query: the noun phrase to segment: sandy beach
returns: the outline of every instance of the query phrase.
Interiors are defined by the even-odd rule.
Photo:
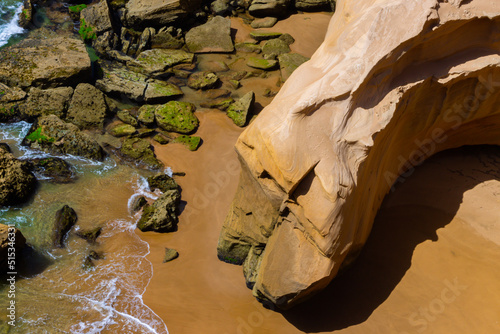
[[[492,333],[500,330],[500,233],[498,207],[500,200],[500,175],[492,170],[500,165],[500,151],[496,148],[482,148],[477,154],[472,150],[447,152],[427,162],[387,197],[378,215],[369,241],[355,265],[335,280],[325,292],[288,312],[281,313],[265,309],[253,297],[245,285],[241,267],[223,263],[217,259],[216,249],[219,233],[237,186],[240,167],[233,146],[242,129],[238,128],[220,111],[204,109],[196,111],[201,123],[197,134],[203,138],[203,144],[197,152],[189,152],[178,143],[155,147],[158,157],[176,172],[185,172],[186,176],[176,178],[182,189],[182,199],[186,203],[180,216],[179,231],[163,234],[137,231],[138,235],[150,245],[149,261],[153,264],[153,277],[144,296],[144,302],[165,321],[171,334],[206,333],[354,333]],[[330,16],[323,14],[293,15],[270,30],[290,33],[297,41],[291,48],[309,57],[322,41]],[[169,263],[162,263],[165,246],[179,251],[181,257]],[[245,40],[250,29],[234,19],[233,28],[238,29],[237,40]],[[264,106],[268,101],[258,95],[256,100]],[[315,22],[299,27],[298,21]],[[253,85],[241,88],[243,93]]]

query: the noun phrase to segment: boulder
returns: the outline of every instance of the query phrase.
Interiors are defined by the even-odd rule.
[[[167,69],[175,65],[184,63],[191,64],[194,60],[194,54],[182,50],[170,49],[151,49],[153,50],[148,50],[141,53],[134,62],[130,62],[129,65],[139,70],[143,73],[149,76],[161,75],[165,73]]]
[[[100,35],[107,31],[112,30],[113,27],[109,9],[108,4],[106,0],[100,0],[100,1],[81,10],[80,17],[81,25],[87,27],[87,29],[91,29],[96,35]]]
[[[500,145],[500,110],[497,105],[500,98],[500,56],[494,51],[498,48],[495,39],[487,32],[496,30],[500,22],[500,10],[481,0],[446,2],[435,0],[396,0],[368,1],[339,0],[324,42],[308,62],[296,69],[273,100],[238,138],[236,146],[242,168],[240,184],[222,229],[218,250],[219,257],[229,262],[243,263],[247,286],[252,287],[252,294],[262,301],[284,309],[289,308],[325,288],[342,269],[346,270],[359,254],[370,233],[374,219],[382,202],[395,183],[402,182],[428,157],[440,151],[467,145]]]
[[[289,13],[289,9],[291,2],[290,0],[253,0],[248,10],[251,15],[255,17],[266,17],[268,16],[279,17],[279,18],[287,16]]]
[[[50,89],[45,89],[45,90],[35,87],[30,89],[28,97],[23,105],[20,106],[20,110],[23,118],[32,119],[41,116],[53,114],[60,118],[65,118],[73,93],[73,88],[69,87],[61,87]]]
[[[76,212],[72,208],[65,204],[61,209],[56,212],[55,218],[55,222],[53,230],[52,237],[53,246],[59,248],[65,248],[65,238],[67,234],[77,222],[77,216]]]
[[[90,80],[91,74],[91,63],[83,41],[69,37],[55,37],[43,39],[25,39],[18,43],[8,47],[0,49],[0,81],[10,86],[18,86],[24,88],[31,86],[35,86],[43,88],[51,88],[61,86],[74,86],[78,83]]]
[[[144,167],[148,169],[158,170],[164,167],[163,163],[157,159],[155,154],[154,149],[150,142],[144,139],[138,138],[127,138],[123,143],[120,149],[119,154],[127,161],[131,162],[140,167]]]
[[[180,133],[188,134],[196,130],[199,124],[198,118],[194,115],[195,107],[192,103],[186,102],[171,101],[163,105],[158,106],[155,110],[155,119],[158,126],[164,130]]]
[[[171,100],[181,96],[184,94],[180,88],[174,84],[159,80],[149,80],[147,86],[146,90],[144,94],[144,99],[146,103],[165,103]]]
[[[280,68],[281,78],[284,83],[294,71],[301,65],[310,59],[299,54],[293,53],[287,53],[285,54],[278,55],[278,59]]]
[[[295,0],[295,8],[298,10],[307,12],[328,11],[332,11],[335,7],[335,2],[332,0]]]
[[[172,232],[177,230],[178,217],[177,215],[178,207],[180,203],[180,194],[178,190],[169,190],[161,195],[152,205],[148,205],[143,208],[143,213],[136,226],[143,232],[149,231],[162,232]]]
[[[22,142],[23,146],[28,146],[34,149],[38,149],[48,153],[64,154],[68,154],[80,156],[96,160],[103,160],[105,156],[104,152],[99,144],[87,134],[80,131],[76,125],[64,122],[55,115],[48,115],[40,118],[34,122],[29,132]]]
[[[234,52],[234,47],[231,35],[231,21],[220,16],[216,16],[206,23],[200,26],[190,29],[186,34],[185,38],[186,44],[190,52],[197,53],[222,52]]]
[[[272,39],[268,40],[263,44],[262,49],[262,53],[265,55],[275,55],[275,56],[290,52],[291,50],[286,42],[279,38],[275,38],[277,39]]]
[[[88,129],[95,128],[102,129],[107,113],[107,106],[104,95],[102,92],[91,85],[86,83],[81,83],[76,87],[68,110],[66,120],[76,125],[81,129]]]
[[[229,118],[231,118],[236,125],[241,127],[245,126],[248,120],[248,117],[252,110],[254,105],[255,97],[254,92],[250,91],[241,98],[234,103],[230,105],[226,112]]]
[[[26,97],[26,93],[21,89],[17,87],[10,87],[4,84],[0,83],[0,122],[15,122],[21,120],[22,116],[19,110],[24,104],[24,100]]]
[[[190,75],[188,79],[188,86],[193,89],[202,89],[204,90],[213,88],[219,83],[219,79],[217,75],[215,73],[207,71],[203,71],[205,72],[196,72]]]
[[[39,158],[31,159],[30,161],[33,166],[33,171],[39,179],[49,180],[50,182],[57,183],[68,183],[73,182],[76,178],[73,168],[69,163],[64,160],[60,158],[54,157],[48,157],[44,158]]]
[[[139,113],[138,118],[139,122],[147,126],[151,126],[154,124],[155,120],[155,110],[157,106],[151,105],[144,105],[139,108]]]
[[[0,269],[3,273],[12,271],[16,271],[15,268],[17,267],[10,267],[8,262],[9,258],[9,253],[12,253],[12,248],[15,249],[16,257],[16,264],[20,259],[20,255],[19,251],[25,246],[26,240],[20,230],[12,226],[0,224]]]
[[[179,253],[175,249],[165,248],[165,253],[163,261],[163,263],[169,262],[179,257]]]
[[[28,29],[32,26],[33,22],[33,13],[34,11],[33,0],[24,0],[23,7],[21,13],[19,13],[19,17],[18,21],[19,25],[23,28]]]
[[[123,110],[119,110],[116,115],[118,119],[125,123],[134,126],[132,127],[137,127],[138,125],[138,120],[127,110],[121,109]]]
[[[267,70],[273,70],[277,68],[278,63],[276,60],[270,59],[266,59],[254,57],[249,57],[247,61],[247,66],[258,69]]]
[[[79,229],[75,234],[79,237],[89,242],[90,243],[95,243],[96,240],[100,235],[102,231],[102,227],[98,226],[89,230],[83,230]]]
[[[0,206],[5,206],[22,204],[29,199],[35,190],[36,186],[36,179],[31,170],[31,166],[27,162],[18,160],[10,153],[4,149],[0,149]]]
[[[96,81],[96,87],[100,90],[106,93],[124,98],[125,97],[141,103],[144,99],[144,95],[147,85],[147,76],[130,70],[125,66],[115,62],[111,63],[109,62],[103,62],[100,64],[103,74],[103,78]]]
[[[190,13],[193,13],[201,7],[201,0],[131,0],[126,3],[127,15],[127,24],[137,30],[141,30],[146,27],[154,27],[158,28],[180,22]]]
[[[278,19],[275,17],[263,17],[265,18],[256,19],[251,22],[251,27],[255,29],[262,28],[268,28],[272,27],[277,23]]]
[[[121,124],[116,124],[109,129],[108,132],[113,136],[117,137],[121,137],[130,136],[136,133],[136,128],[130,124],[126,124],[120,123]]]
[[[148,177],[147,180],[149,187],[150,191],[154,191],[158,189],[163,193],[164,193],[170,190],[177,190],[180,188],[179,187],[175,180],[171,177],[165,174],[158,174],[160,175],[156,175]]]

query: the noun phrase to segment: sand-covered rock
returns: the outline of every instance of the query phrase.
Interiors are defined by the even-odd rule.
[[[500,111],[497,106],[500,98],[500,68],[499,45],[491,33],[500,23],[500,10],[487,0],[443,2],[435,0],[357,1],[339,0],[324,43],[312,57],[292,74],[270,105],[266,107],[238,139],[236,146],[242,165],[240,184],[220,237],[218,250],[219,258],[229,262],[244,263],[245,276],[256,297],[284,308],[288,308],[326,287],[340,269],[349,265],[359,254],[370,233],[374,218],[385,195],[400,176],[406,177],[429,156],[446,149],[475,144],[500,144]]]
[[[35,86],[43,88],[48,88],[62,86],[70,86],[75,85],[80,82],[89,81],[91,74],[91,64],[89,56],[82,41],[75,38],[65,37],[55,37],[43,39],[25,39],[18,43],[0,50],[0,81],[10,86],[17,86],[24,87]]]

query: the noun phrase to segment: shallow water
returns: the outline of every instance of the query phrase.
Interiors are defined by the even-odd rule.
[[[24,29],[17,24],[18,16],[21,11],[23,1],[19,0],[2,0],[0,3],[0,47],[6,45],[13,36],[23,33]]]
[[[149,246],[134,233],[136,217],[130,213],[129,204],[135,196],[141,194],[153,200],[158,194],[148,192],[145,177],[147,173],[125,166],[118,165],[111,159],[98,163],[75,157],[63,157],[76,167],[77,181],[69,184],[54,184],[41,180],[35,196],[28,205],[0,210],[0,222],[6,224],[11,223],[21,229],[33,251],[24,255],[30,257],[30,266],[21,269],[16,281],[16,327],[11,328],[10,333],[167,333],[167,328],[161,319],[142,303],[142,295],[152,275],[152,265],[145,257],[149,252]],[[78,213],[77,226],[70,232],[64,249],[51,249],[51,235],[55,213],[66,203]],[[31,125],[22,122],[10,125],[2,125],[0,132],[0,142],[8,142],[16,156],[23,158],[47,156],[20,146],[19,143]],[[104,227],[95,244],[90,244],[73,233],[78,229],[90,229],[99,226]],[[82,268],[83,261],[92,249],[103,254],[105,258],[94,261],[95,267],[90,271]],[[6,319],[6,308],[9,302],[7,295],[7,285],[0,286],[0,318]],[[2,320],[0,328],[9,326]]]

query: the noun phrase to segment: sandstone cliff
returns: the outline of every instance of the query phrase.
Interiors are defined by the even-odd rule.
[[[500,57],[499,53],[500,3],[483,0],[371,0],[363,1],[339,0],[324,43],[309,61],[295,71],[272,102],[242,134],[235,145],[243,167],[239,187],[219,239],[218,256],[225,261],[242,265],[247,283],[257,298],[286,309],[325,287],[337,274],[339,270],[354,260],[369,236],[374,218],[383,199],[395,182],[401,182],[412,174],[414,167],[439,151],[465,145],[486,144],[500,144]]]

